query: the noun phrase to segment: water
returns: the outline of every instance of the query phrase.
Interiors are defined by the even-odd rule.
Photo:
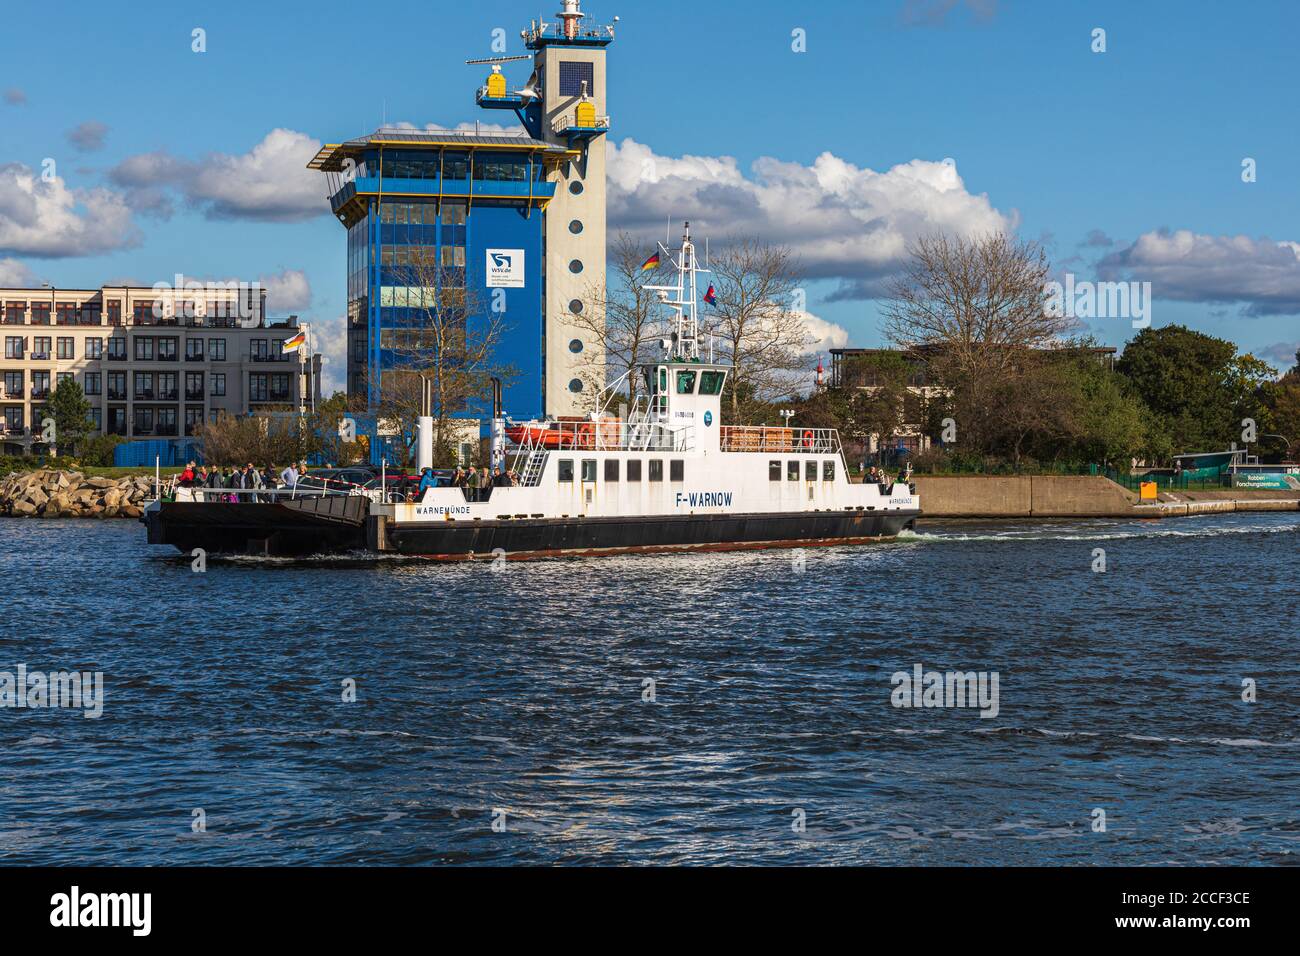
[[[107,696],[100,720],[69,710],[0,710],[0,863],[132,864],[483,863],[1278,864],[1300,860],[1298,515],[1272,514],[1124,522],[928,526],[894,543],[860,548],[571,560],[509,565],[504,571],[403,560],[211,561],[205,574],[145,543],[138,523],[0,519],[0,560],[6,599],[0,668],[103,670]],[[891,706],[891,673],[924,668],[999,672],[999,715],[988,720],[972,709],[902,709]],[[1241,701],[1243,677],[1257,681],[1258,702]],[[356,680],[357,702],[341,702],[344,680]],[[1094,548],[1104,548],[1108,571],[1093,573]],[[1092,832],[1096,808],[1106,811],[1106,832]],[[505,809],[505,832],[492,831],[494,809]]]

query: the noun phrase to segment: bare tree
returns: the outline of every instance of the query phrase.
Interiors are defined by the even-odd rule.
[[[449,420],[467,411],[475,398],[487,399],[492,376],[508,381],[516,372],[496,360],[496,349],[506,329],[505,314],[464,284],[463,269],[442,267],[433,259],[433,249],[412,249],[418,258],[400,267],[400,272],[409,284],[394,291],[401,300],[392,302],[412,310],[417,318],[410,327],[383,329],[381,348],[395,355],[394,366],[383,370],[379,391],[378,417],[405,439],[414,436],[417,418],[423,413],[424,381],[431,386],[435,461],[454,460],[453,432]]]
[[[627,233],[621,232],[609,250],[605,285],[590,285],[577,302],[579,309],[570,308],[565,315],[566,322],[580,330],[587,341],[577,373],[586,386],[584,394],[594,396],[626,374],[626,398],[632,402],[640,389],[636,368],[652,358],[666,318],[656,292],[646,291],[647,284],[664,284],[666,270],[665,266],[642,270],[646,248]]]
[[[1069,317],[1054,314],[1046,307],[1048,263],[1041,246],[999,233],[968,239],[931,234],[909,244],[910,264],[891,284],[889,297],[884,305],[883,332],[894,346],[924,355],[939,378],[952,390],[962,443],[983,449],[1001,427],[999,420],[1005,402],[1016,400],[1005,387],[1010,380],[1039,381],[1014,374],[1030,350],[1055,347],[1074,324]]]
[[[768,245],[755,238],[743,238],[726,244],[709,264],[714,276],[716,307],[706,306],[701,319],[715,338],[722,356],[734,366],[727,385],[733,423],[742,421],[742,403],[764,401],[796,392],[810,361],[806,350],[813,343],[802,313],[792,308],[797,285],[796,264],[788,247]]]

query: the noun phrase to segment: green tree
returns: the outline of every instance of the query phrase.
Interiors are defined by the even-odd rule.
[[[1250,355],[1237,356],[1234,343],[1176,325],[1144,329],[1125,347],[1116,369],[1127,379],[1138,398],[1149,408],[1175,451],[1200,451],[1224,449],[1234,441],[1241,442],[1242,418],[1254,418],[1261,426],[1267,419],[1267,385],[1276,371]]]
[[[1126,380],[1085,352],[1069,359],[1063,366],[1063,399],[1075,407],[1072,453],[1081,462],[1127,466],[1132,458],[1146,457],[1152,452],[1149,433],[1153,420],[1150,412],[1131,390]]]
[[[95,431],[96,427],[91,418],[92,406],[85,397],[81,387],[71,376],[61,380],[45,407],[45,416],[54,420],[55,429],[54,445],[65,454],[71,453],[85,436]]]

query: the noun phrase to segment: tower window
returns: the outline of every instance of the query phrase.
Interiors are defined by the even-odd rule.
[[[570,313],[577,315],[582,313],[584,308],[584,303],[579,299],[574,299],[569,302],[568,306]]]
[[[583,263],[578,258],[570,261],[568,268],[571,273],[577,274],[582,272],[584,268]]]
[[[570,182],[569,189],[570,193],[574,195],[580,195],[584,190],[583,182],[577,181]]]
[[[559,66],[559,91],[562,96],[577,96],[583,94],[585,82],[585,91],[589,96],[594,94],[594,66],[592,62],[570,61],[560,61]]]
[[[575,378],[570,381],[568,386],[570,391],[574,393],[580,393],[583,389],[583,384],[581,380],[577,378]]]
[[[583,223],[579,220],[575,219],[570,222],[568,227],[570,232],[575,235],[580,234],[583,230]]]
[[[569,342],[569,350],[573,353],[577,354],[582,352],[584,347],[582,342],[580,339],[574,338]]]

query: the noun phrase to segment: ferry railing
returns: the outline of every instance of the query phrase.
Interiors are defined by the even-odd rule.
[[[720,449],[725,452],[769,452],[815,454],[841,454],[841,444],[837,429],[817,428],[811,429],[777,426],[722,426],[720,430]]]
[[[693,448],[694,426],[670,426],[655,422],[614,419],[602,419],[595,421],[564,421],[526,426],[522,439],[514,443],[518,452],[529,452],[536,447],[550,451],[685,451]]]

